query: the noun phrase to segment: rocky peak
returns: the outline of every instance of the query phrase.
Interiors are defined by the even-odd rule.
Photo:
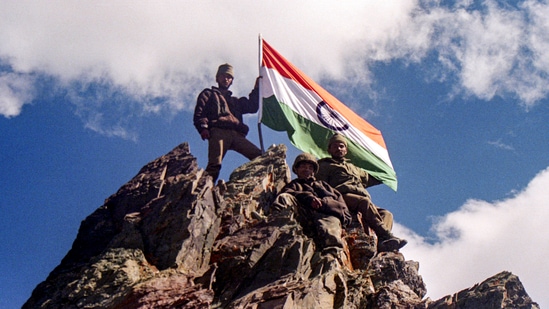
[[[375,253],[375,238],[365,234],[356,223],[345,231],[346,248],[342,253],[332,254],[318,250],[312,236],[296,221],[293,209],[272,207],[277,193],[290,179],[290,171],[286,161],[285,145],[273,146],[260,157],[237,168],[226,183],[215,185],[198,165],[186,142],[167,154],[145,165],[137,175],[106,200],[104,204],[83,221],[71,249],[46,280],[37,286],[23,308],[540,308],[529,297],[517,277],[505,271],[474,287],[436,301],[425,298],[426,287],[418,271],[420,263],[406,260],[401,253]]]

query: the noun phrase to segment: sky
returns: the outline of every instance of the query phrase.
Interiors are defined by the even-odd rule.
[[[193,127],[191,119],[198,92],[215,84],[214,76],[218,65],[228,62],[235,67],[234,95],[247,96],[258,73],[258,38],[259,34],[282,55],[382,132],[399,181],[397,193],[383,185],[370,188],[374,203],[393,212],[396,223],[393,233],[410,241],[401,251],[408,260],[418,261],[430,298],[434,300],[472,286],[504,270],[517,275],[534,301],[549,309],[546,279],[549,275],[549,224],[549,92],[549,3],[545,1],[404,0],[382,1],[251,1],[80,1],[60,0],[48,1],[0,0],[0,227],[0,308],[19,308],[71,248],[81,222],[149,162],[187,141],[201,168],[206,166],[207,146]],[[301,152],[290,144],[285,134],[262,127],[264,145],[287,144],[289,164]],[[232,170],[247,161],[241,155],[230,152],[225,159],[220,178],[227,180]],[[256,114],[245,118],[250,127],[249,139],[259,145]]]

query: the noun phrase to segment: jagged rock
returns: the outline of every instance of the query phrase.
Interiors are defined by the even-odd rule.
[[[23,308],[103,308],[116,306],[136,285],[163,275],[163,270],[176,269],[179,274],[186,275],[193,279],[208,272],[210,252],[220,227],[220,214],[223,210],[219,195],[213,188],[212,178],[205,176],[190,153],[188,143],[180,145],[167,154],[151,162],[142,168],[137,175],[106,200],[105,204],[83,221],[72,247],[59,266],[55,268],[45,281],[37,286]],[[129,265],[140,265],[140,271],[130,271]],[[162,180],[164,168],[166,178]]]
[[[187,143],[183,143],[167,154],[145,165],[134,178],[124,185],[100,207],[83,221],[72,248],[44,282],[37,286],[23,308],[475,308],[479,305],[502,305],[487,308],[537,308],[529,298],[516,277],[500,278],[435,302],[425,298],[426,288],[418,272],[419,263],[407,260],[399,253],[376,254],[375,238],[364,231],[357,218],[345,232],[345,249],[326,248],[320,251],[311,233],[297,221],[293,208],[276,206],[273,202],[278,192],[290,179],[290,170],[286,162],[286,146],[271,146],[265,154],[237,168],[226,183],[222,181],[215,186],[191,154]]]
[[[77,280],[70,282],[64,291],[69,293],[66,297],[66,299],[74,300],[74,305],[78,308],[90,307],[91,308],[101,308],[111,307],[116,300],[125,295],[130,287],[146,278],[153,276],[158,271],[147,263],[143,254],[140,250],[132,249],[110,249],[96,257],[92,258],[88,267],[84,268],[80,278]]]
[[[205,289],[201,286],[193,283],[193,277],[189,277],[175,272],[168,272],[159,277],[153,278],[133,287],[132,291],[126,295],[123,299],[114,306],[109,308],[118,309],[125,309],[129,308],[136,309],[167,309],[178,308],[197,309],[208,308],[212,303],[214,296],[212,289]]]
[[[352,268],[362,270],[367,269],[371,258],[374,257],[377,252],[377,241],[375,237],[369,235],[369,231],[367,227],[368,235],[365,231],[360,219],[353,215],[353,220],[349,227],[346,228],[344,238],[348,247],[350,256],[349,256]]]
[[[420,276],[418,277],[419,263],[412,261],[406,261],[401,253],[383,252],[370,260],[370,264],[368,268],[370,276],[376,288],[377,289],[396,281],[401,281],[401,285],[406,285],[408,289],[414,292],[420,299],[424,297],[427,291],[425,286]]]
[[[507,271],[503,271],[472,287],[461,291],[451,296],[447,296],[429,305],[429,309],[476,308],[492,308],[525,309],[539,309],[539,305],[533,301],[528,295],[518,277]]]

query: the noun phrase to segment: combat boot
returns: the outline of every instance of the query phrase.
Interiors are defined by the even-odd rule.
[[[406,245],[407,241],[403,239],[396,237],[390,232],[383,227],[379,226],[374,229],[378,238],[377,252],[386,252],[397,251]]]
[[[380,252],[386,252],[397,251],[401,248],[405,246],[408,242],[404,239],[399,238],[394,236],[391,236],[390,238],[382,240],[383,239],[378,239],[377,251]]]

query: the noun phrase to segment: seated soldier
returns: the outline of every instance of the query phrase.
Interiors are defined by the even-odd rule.
[[[342,225],[345,226],[351,222],[352,218],[341,194],[325,182],[316,180],[313,175],[318,171],[318,165],[316,159],[313,155],[306,153],[302,153],[296,157],[292,170],[298,177],[289,183],[282,189],[278,200],[288,200],[286,195],[290,195],[297,200],[298,219],[306,232],[311,228],[316,243],[322,250],[331,247],[338,247],[343,248],[342,231]]]
[[[320,169],[317,175],[318,179],[325,181],[336,189],[341,192],[345,201],[352,213],[361,213],[363,226],[371,228],[376,234],[378,238],[377,252],[397,251],[408,243],[406,240],[394,236],[391,232],[393,224],[393,217],[392,213],[373,204],[369,193],[366,188],[379,182],[364,170],[356,166],[344,157],[348,154],[347,141],[343,135],[337,133],[332,136],[328,143],[328,152],[332,158],[324,158],[319,160],[318,163]]]

